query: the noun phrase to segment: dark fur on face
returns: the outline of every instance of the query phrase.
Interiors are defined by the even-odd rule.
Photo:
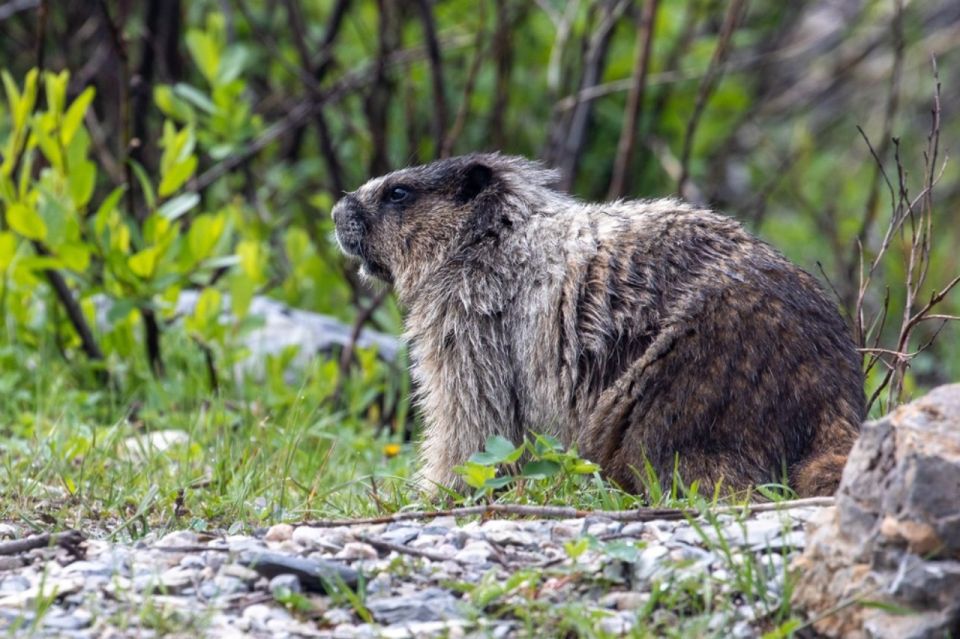
[[[606,475],[628,490],[640,491],[645,461],[669,483],[676,459],[683,480],[737,488],[779,480],[785,468],[796,490],[805,495],[831,493],[864,414],[864,401],[859,359],[844,323],[813,278],[729,218],[670,199],[586,205],[550,187],[556,175],[531,161],[492,154],[467,156],[403,170],[371,181],[338,203],[333,213],[342,250],[360,259],[367,273],[391,283],[408,311],[406,326],[426,429],[422,450],[424,483],[458,484],[453,468],[482,448],[488,435],[501,435],[517,443],[534,432],[551,433],[601,465]]]

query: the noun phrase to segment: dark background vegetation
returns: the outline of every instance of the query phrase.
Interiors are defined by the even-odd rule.
[[[334,247],[329,210],[341,193],[391,169],[476,150],[498,150],[542,159],[562,170],[562,186],[586,200],[679,195],[729,213],[821,279],[845,311],[864,351],[875,413],[924,387],[960,378],[960,341],[948,318],[960,312],[960,296],[946,291],[960,267],[960,171],[945,159],[960,138],[960,4],[952,0],[662,1],[653,0],[0,0],[0,62],[21,90],[31,68],[68,72],[66,106],[92,86],[96,92],[65,155],[95,165],[88,195],[73,163],[57,168],[49,150],[25,140],[7,174],[10,184],[25,184],[18,220],[10,221],[17,194],[0,201],[2,315],[0,401],[13,456],[5,461],[14,476],[28,467],[37,440],[55,431],[79,432],[60,443],[86,451],[96,447],[97,426],[120,420],[135,432],[188,423],[215,391],[228,399],[210,428],[254,429],[265,420],[310,422],[320,430],[303,440],[318,459],[345,435],[324,420],[332,416],[361,433],[381,423],[397,434],[406,418],[402,374],[361,352],[359,368],[323,361],[290,385],[283,358],[268,363],[265,383],[248,384],[232,374],[243,332],[253,324],[244,303],[255,293],[393,333],[401,331],[400,311],[389,297],[359,280]],[[177,479],[180,490],[213,477],[227,494],[237,468],[205,468]],[[179,318],[173,301],[188,288],[204,292],[206,307]],[[62,476],[84,456],[58,449],[47,468],[74,492]],[[353,451],[374,466],[382,454],[369,435],[356,434]],[[0,144],[15,134],[13,108],[0,105]],[[42,79],[33,118],[51,112],[51,94]],[[241,465],[257,455],[232,447],[221,464]],[[297,463],[289,444],[276,444],[270,453]],[[318,488],[295,476],[298,491],[315,498]],[[105,318],[96,316],[104,298],[113,304]],[[37,215],[45,221],[45,233],[30,231]]]

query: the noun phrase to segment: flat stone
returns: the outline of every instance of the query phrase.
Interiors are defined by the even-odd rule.
[[[283,574],[273,577],[269,582],[268,590],[276,597],[285,594],[298,594],[302,592],[303,588],[298,577],[292,574]]]
[[[47,628],[66,631],[73,631],[85,629],[90,626],[93,620],[93,615],[88,611],[81,609],[76,609],[69,612],[57,612],[45,614],[42,620],[42,625]]]
[[[368,599],[366,605],[375,620],[384,625],[453,619],[461,617],[457,608],[457,600],[447,591],[437,588],[431,588],[404,596],[400,596]]]
[[[422,529],[415,527],[403,526],[391,529],[388,529],[379,535],[379,538],[387,542],[400,545],[404,545],[416,538],[420,535]]]
[[[487,563],[494,550],[487,541],[471,541],[465,545],[463,549],[458,551],[453,558],[454,560],[462,563],[478,565]]]

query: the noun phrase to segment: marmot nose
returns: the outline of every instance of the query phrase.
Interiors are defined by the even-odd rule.
[[[358,204],[355,198],[350,195],[346,195],[338,201],[332,210],[332,217],[335,223],[339,223],[350,217],[355,217],[358,212]]]

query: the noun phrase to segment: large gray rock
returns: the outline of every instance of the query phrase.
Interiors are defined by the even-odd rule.
[[[836,507],[824,511],[810,526],[806,551],[793,565],[800,575],[793,602],[808,612],[817,631],[831,637],[889,639],[960,637],[960,384],[946,385],[874,422],[866,423],[849,457],[836,498]]]

